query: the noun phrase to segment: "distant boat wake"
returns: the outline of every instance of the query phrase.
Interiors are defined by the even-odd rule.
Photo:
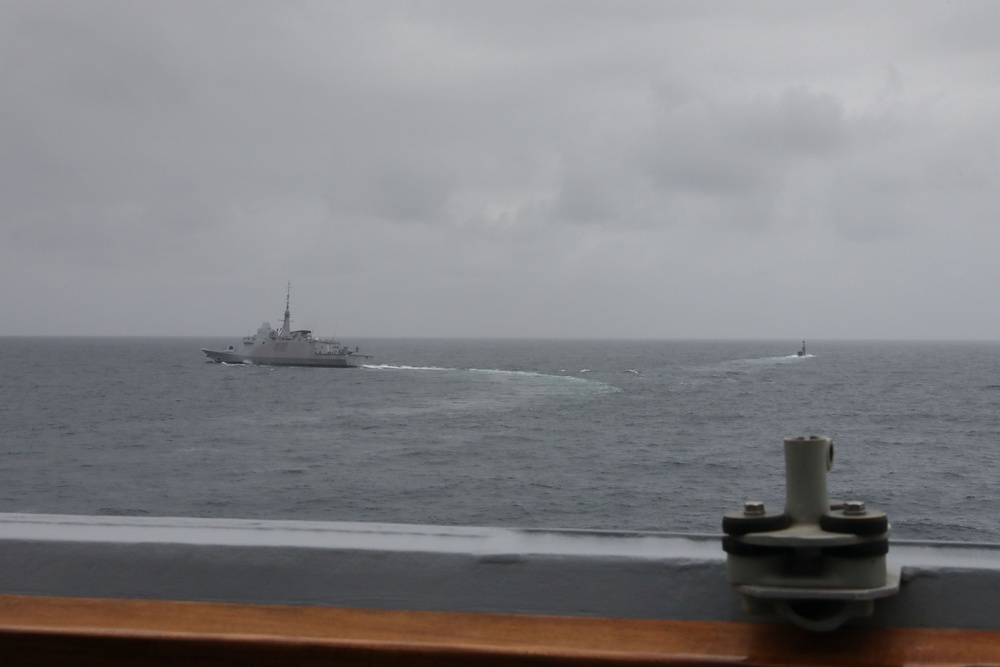
[[[763,357],[727,360],[705,366],[700,369],[702,372],[732,374],[741,374],[758,371],[777,366],[794,363],[804,359],[814,358],[812,354],[799,355],[794,353],[789,355]]]
[[[768,357],[743,359],[730,361],[726,363],[753,365],[762,365],[792,362],[803,359],[812,358],[816,355],[809,353],[803,355],[795,354]]]

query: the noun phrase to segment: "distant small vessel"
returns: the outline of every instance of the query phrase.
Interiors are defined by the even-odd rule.
[[[806,349],[805,340],[804,342],[803,340],[801,349],[796,353],[796,356],[801,357],[805,356],[806,354]]]
[[[282,327],[275,331],[268,322],[264,322],[254,335],[244,337],[240,343],[221,350],[201,349],[211,360],[218,363],[283,366],[358,367],[366,363],[370,355],[360,354],[358,346],[352,349],[333,339],[314,338],[309,330],[292,330],[289,305],[290,299],[290,283],[286,295],[286,305]]]

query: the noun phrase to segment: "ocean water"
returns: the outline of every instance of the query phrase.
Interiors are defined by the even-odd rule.
[[[230,340],[146,338],[0,338],[0,512],[372,521],[407,523],[718,533],[723,512],[737,509],[750,497],[780,508],[784,502],[783,437],[822,434],[835,439],[835,463],[827,481],[832,499],[859,499],[889,514],[895,538],[1000,542],[1000,343],[810,342],[808,357],[794,357],[799,341],[351,340],[374,358],[362,369],[271,368],[207,363],[199,348],[229,344]]]

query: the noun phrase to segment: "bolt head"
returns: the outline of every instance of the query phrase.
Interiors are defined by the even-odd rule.
[[[748,501],[750,500],[744,502],[744,516],[761,516],[765,514],[765,504],[761,501]]]
[[[847,516],[860,516],[866,514],[866,507],[864,502],[859,500],[851,500],[844,503],[843,513]]]

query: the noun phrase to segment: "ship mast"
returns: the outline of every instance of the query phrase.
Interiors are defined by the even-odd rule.
[[[287,285],[286,298],[286,307],[284,313],[284,317],[281,335],[285,336],[289,336],[291,332],[290,314],[290,310],[289,306],[290,302],[290,280]]]

